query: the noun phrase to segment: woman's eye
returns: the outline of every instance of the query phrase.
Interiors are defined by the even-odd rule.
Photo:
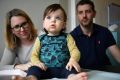
[[[26,22],[25,22],[21,24],[21,27],[26,25],[28,23]]]
[[[14,28],[16,29],[20,28],[20,25],[16,25]]]
[[[61,17],[57,16],[59,17],[56,17],[57,20],[62,20]]]
[[[48,16],[45,18],[49,19],[52,17]]]

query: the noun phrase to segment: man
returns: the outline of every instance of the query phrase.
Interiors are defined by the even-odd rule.
[[[111,53],[114,58],[120,63],[120,50],[116,45],[115,39],[113,37],[111,33],[108,29],[104,27],[93,23],[93,19],[96,15],[96,12],[94,7],[94,3],[92,1],[88,0],[82,0],[78,2],[76,6],[77,16],[80,24],[71,32],[71,34],[75,40],[76,44],[79,49],[81,53],[81,58],[79,62],[79,63],[82,68],[93,69],[98,69],[102,67],[103,66],[109,65],[111,64],[109,60],[107,55],[106,54],[106,49],[108,49]]]

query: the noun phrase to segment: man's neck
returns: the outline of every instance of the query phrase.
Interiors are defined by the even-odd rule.
[[[84,26],[80,25],[81,29],[82,29],[83,33],[84,34],[90,37],[93,31],[93,25],[91,24],[92,25]]]

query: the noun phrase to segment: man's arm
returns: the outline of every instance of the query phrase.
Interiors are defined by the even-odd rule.
[[[116,46],[118,45],[113,45],[109,47],[108,48],[108,49],[117,62],[119,62],[120,64],[120,48],[118,47]]]

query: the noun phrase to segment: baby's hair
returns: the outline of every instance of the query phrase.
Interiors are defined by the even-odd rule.
[[[44,12],[43,19],[44,20],[48,13],[49,14],[52,12],[54,12],[59,9],[62,10],[64,17],[64,22],[68,21],[67,20],[67,16],[65,11],[60,4],[54,4],[50,5],[46,8]]]

